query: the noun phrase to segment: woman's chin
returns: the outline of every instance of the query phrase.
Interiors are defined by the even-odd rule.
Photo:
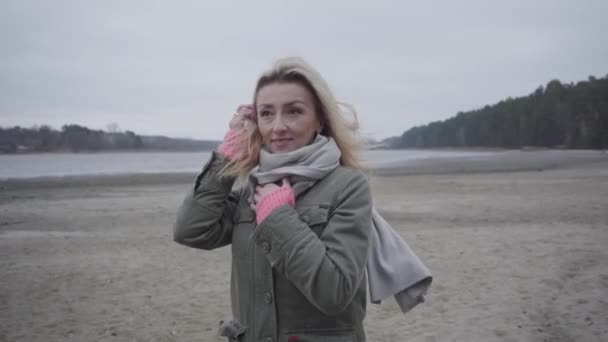
[[[297,147],[291,142],[287,142],[289,143],[271,143],[270,148],[271,149],[269,149],[271,153],[285,153],[293,151],[297,149]]]
[[[296,149],[285,147],[281,147],[283,148],[272,148],[271,147],[270,152],[274,154],[274,153],[278,154],[279,153],[287,153],[292,151]]]

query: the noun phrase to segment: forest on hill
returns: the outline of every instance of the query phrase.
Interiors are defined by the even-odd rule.
[[[125,150],[144,151],[155,150],[178,151],[190,151],[213,150],[220,142],[187,139],[171,138],[160,136],[140,136],[129,130],[122,132],[116,131],[108,132],[101,130],[92,130],[86,127],[72,124],[63,126],[61,130],[56,130],[49,126],[44,125],[39,127],[23,128],[18,126],[7,128],[0,127],[0,153],[51,152],[60,152],[69,151],[73,152],[116,151]]]
[[[552,80],[544,87],[540,87],[528,96],[507,99],[480,109],[459,113],[449,119],[411,128],[398,137],[388,138],[383,142],[391,148],[481,147],[516,148],[529,147],[538,147],[584,149],[608,149],[608,75],[602,79],[590,76],[588,80],[564,85],[558,80]]]

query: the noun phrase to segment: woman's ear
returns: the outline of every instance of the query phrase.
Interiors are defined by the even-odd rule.
[[[318,119],[316,123],[316,127],[315,132],[320,135],[323,130],[323,126],[324,126],[323,120],[319,119]]]
[[[324,134],[326,130],[324,125],[320,124],[317,129],[316,131],[318,135],[322,135]]]

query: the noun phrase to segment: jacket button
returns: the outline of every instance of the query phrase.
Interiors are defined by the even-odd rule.
[[[264,252],[267,253],[270,251],[270,244],[266,241],[262,241],[261,243],[261,247]]]
[[[271,304],[273,300],[272,294],[268,292],[265,295],[265,299],[264,299],[267,304]]]
[[[309,221],[309,217],[307,216],[302,216],[301,219],[304,223],[308,223]]]

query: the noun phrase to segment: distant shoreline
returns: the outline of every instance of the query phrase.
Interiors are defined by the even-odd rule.
[[[390,148],[363,148],[367,151],[455,151],[540,151],[595,151],[604,152],[608,151],[604,149],[589,149],[561,148],[557,147],[553,148],[546,147],[527,146],[517,149],[513,149],[498,147],[420,147]],[[12,153],[0,152],[0,156],[25,155],[48,154],[90,154],[113,153],[160,153],[165,152],[169,153],[192,152],[211,152],[216,149],[149,149],[145,148],[143,149],[92,150],[72,151],[68,150],[48,151],[35,151],[31,150]]]
[[[502,153],[492,154],[485,156],[432,158],[408,160],[376,167],[368,168],[369,174],[373,176],[396,176],[430,174],[451,174],[542,171],[585,164],[608,163],[608,153],[593,150],[575,151],[538,150],[532,151],[506,150]],[[92,174],[57,176],[45,176],[29,178],[12,178],[0,179],[0,190],[6,190],[36,188],[77,187],[96,186],[123,186],[185,184],[193,182],[198,172],[149,172],[143,173]]]
[[[608,155],[605,151],[597,150],[506,150],[500,153],[484,156],[426,159],[412,160],[406,166],[402,163],[396,163],[387,167],[379,167],[373,173],[382,176],[394,176],[424,174],[448,174],[471,173],[513,172],[528,171],[542,171],[552,169],[568,167],[576,165],[608,162]]]

